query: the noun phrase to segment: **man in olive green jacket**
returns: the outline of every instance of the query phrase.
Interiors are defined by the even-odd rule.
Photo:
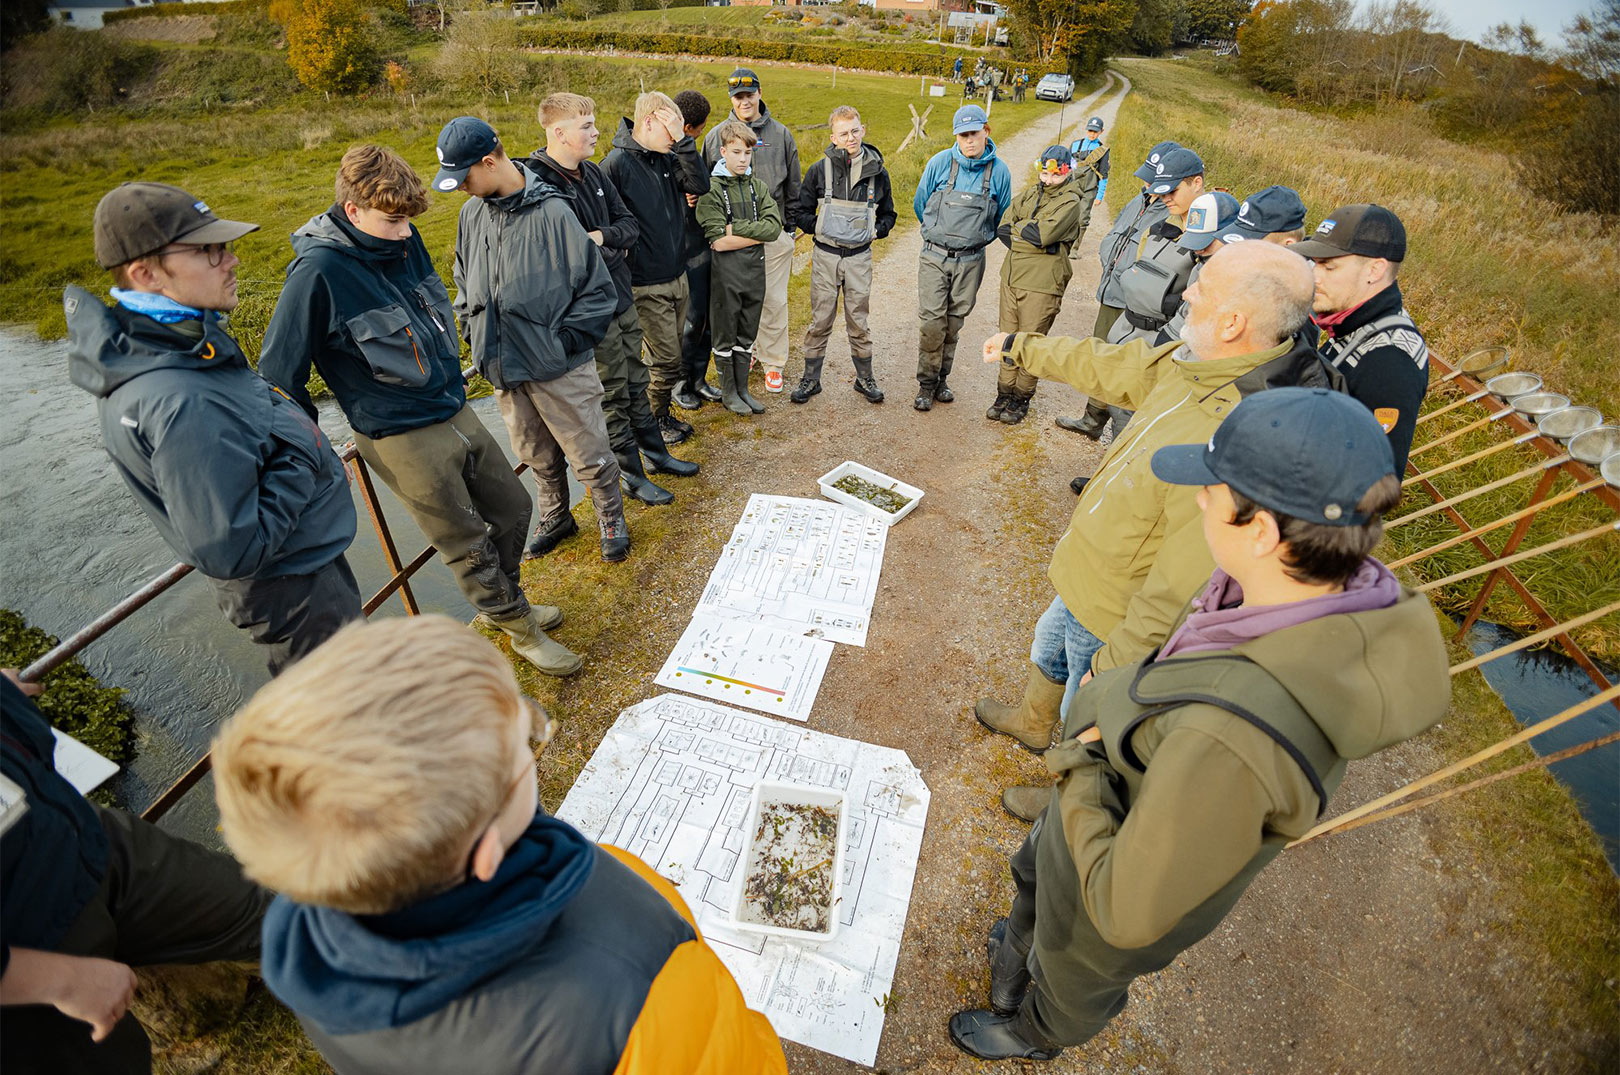
[[[1153,450],[1166,444],[1206,440],[1243,396],[1283,385],[1325,385],[1334,380],[1304,332],[1315,287],[1309,263],[1279,246],[1244,242],[1214,254],[1186,297],[1190,309],[1182,341],[1155,346],[1141,339],[1114,346],[1098,340],[999,334],[986,340],[984,358],[1068,383],[1089,395],[1140,413],[1109,449],[1077,504],[1069,527],[1055,547],[1048,574],[1058,594],[1036,627],[1024,699],[1015,707],[982,698],[974,708],[979,721],[1038,752],[1047,747],[1063,706],[1085,677],[1141,659],[1163,640],[1181,607],[1207,577],[1213,565],[1204,543],[1194,493],[1155,480],[1148,464]]]
[[[1162,968],[1217,926],[1261,869],[1315,823],[1343,776],[1348,758],[1360,758],[1419,733],[1443,717],[1449,696],[1446,652],[1432,608],[1368,554],[1382,535],[1381,515],[1399,502],[1400,487],[1388,441],[1376,419],[1352,397],[1324,389],[1281,388],[1243,400],[1209,440],[1158,449],[1151,469],[1163,481],[1196,493],[1201,529],[1219,567],[1161,648],[1139,662],[1102,673],[1077,694],[1046,764],[1059,777],[1043,814],[1010,864],[1017,892],[1010,914],[990,930],[991,1008],[960,1012],[949,1023],[953,1042],[981,1059],[1050,1059],[1097,1034],[1125,1005],[1131,980]]]
[[[1009,249],[1002,269],[999,328],[1004,332],[1047,333],[1060,310],[1062,295],[1072,275],[1068,252],[1081,233],[1081,193],[1072,171],[1073,159],[1067,146],[1053,145],[1044,152],[1039,163],[1037,183],[1026,187],[1010,205],[997,236]],[[1002,367],[998,376],[996,398],[986,414],[987,419],[1015,425],[1026,417],[1038,378],[1021,369]]]

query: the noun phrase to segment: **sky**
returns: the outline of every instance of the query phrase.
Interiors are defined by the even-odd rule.
[[[1505,21],[1516,25],[1522,19],[1529,21],[1539,31],[1544,44],[1560,48],[1563,44],[1562,29],[1578,14],[1591,11],[1597,6],[1596,0],[1538,0],[1533,4],[1520,0],[1425,0],[1428,5],[1443,15],[1450,22],[1452,36],[1475,41],[1490,27]]]

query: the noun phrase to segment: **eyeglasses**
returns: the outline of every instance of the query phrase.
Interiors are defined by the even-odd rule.
[[[556,723],[548,710],[529,696],[523,694],[522,699],[530,711],[531,721],[528,743],[535,755],[540,754],[554,737]],[[534,769],[532,764],[525,765],[507,786],[499,801],[496,811],[487,824],[478,829],[479,839],[500,817],[510,800],[525,779],[534,779]],[[474,879],[474,863],[478,846],[476,842],[469,852],[462,876],[464,880]]]
[[[210,244],[187,244],[159,251],[156,256],[160,258],[167,256],[185,254],[205,254],[209,268],[218,268],[225,259],[226,255],[233,252],[231,243],[214,243]]]
[[[835,140],[846,140],[859,139],[864,132],[864,128],[859,125],[846,131],[833,136]]]

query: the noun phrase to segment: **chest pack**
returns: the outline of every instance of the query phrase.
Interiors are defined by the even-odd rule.
[[[875,177],[867,177],[865,201],[833,198],[833,171],[831,158],[823,157],[824,192],[818,206],[815,225],[815,238],[822,243],[844,249],[858,249],[868,245],[875,239],[876,225],[876,210],[874,197]]]
[[[1329,340],[1322,348],[1324,355],[1335,368],[1356,369],[1362,356],[1379,347],[1388,345],[1397,347],[1407,354],[1419,369],[1427,369],[1428,350],[1425,341],[1404,308],[1397,313],[1384,316],[1362,326],[1343,338]]]
[[[1141,256],[1126,268],[1120,278],[1120,289],[1125,309],[1125,317],[1134,328],[1153,331],[1161,327],[1174,315],[1181,303],[1183,293],[1189,285],[1196,257],[1176,244],[1181,236],[1180,230],[1161,222],[1144,237]]]
[[[957,190],[955,186],[959,170],[959,164],[953,151],[947,183],[930,196],[924,208],[922,235],[926,242],[954,253],[979,251],[994,240],[1000,215],[1000,207],[990,193],[993,162],[985,162],[981,186],[978,192]]]

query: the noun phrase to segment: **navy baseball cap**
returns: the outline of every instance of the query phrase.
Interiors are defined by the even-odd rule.
[[[1044,173],[1063,175],[1071,170],[1073,162],[1073,154],[1065,145],[1051,145],[1044,151],[1040,160],[1038,170]]]
[[[1178,245],[1189,251],[1200,252],[1208,248],[1217,237],[1219,232],[1235,218],[1239,209],[1239,204],[1234,196],[1224,191],[1210,191],[1199,195],[1192,203],[1187,212],[1186,225]]]
[[[1101,131],[1105,128],[1101,117],[1094,116],[1088,120],[1085,129],[1089,132]]]
[[[954,114],[952,122],[954,134],[972,133],[982,129],[987,125],[988,119],[987,115],[983,109],[975,105],[967,105],[958,109]]]
[[[436,149],[440,167],[433,181],[433,188],[444,193],[459,189],[471,167],[501,146],[496,132],[488,123],[476,117],[460,116],[448,122],[442,129],[438,137]]]
[[[1311,237],[1291,247],[1294,252],[1311,259],[1329,259],[1351,254],[1397,262],[1403,261],[1406,253],[1406,234],[1403,224],[1392,210],[1373,204],[1356,204],[1337,209],[1320,223]]]
[[[762,93],[762,86],[756,73],[750,69],[742,68],[736,68],[727,78],[728,95],[733,96],[746,93]]]
[[[1205,445],[1171,445],[1156,450],[1150,464],[1159,480],[1176,485],[1227,485],[1265,509],[1310,522],[1331,526],[1364,526],[1373,517],[1355,509],[1374,484],[1395,473],[1392,449],[1383,429],[1370,410],[1352,397],[1323,388],[1283,387],[1257,393],[1241,400]]]
[[[1152,194],[1159,195],[1170,193],[1183,181],[1189,178],[1204,174],[1204,163],[1195,151],[1178,146],[1163,153],[1155,166],[1149,189]]]
[[[1144,183],[1148,183],[1154,178],[1156,167],[1160,162],[1163,155],[1173,149],[1182,148],[1179,143],[1171,141],[1165,141],[1155,145],[1151,150],[1144,164],[1134,171],[1135,176]]]
[[[1242,202],[1234,220],[1214,237],[1226,242],[1253,240],[1261,240],[1274,233],[1294,231],[1303,228],[1306,215],[1306,207],[1297,191],[1285,186],[1274,185],[1255,192]]]

